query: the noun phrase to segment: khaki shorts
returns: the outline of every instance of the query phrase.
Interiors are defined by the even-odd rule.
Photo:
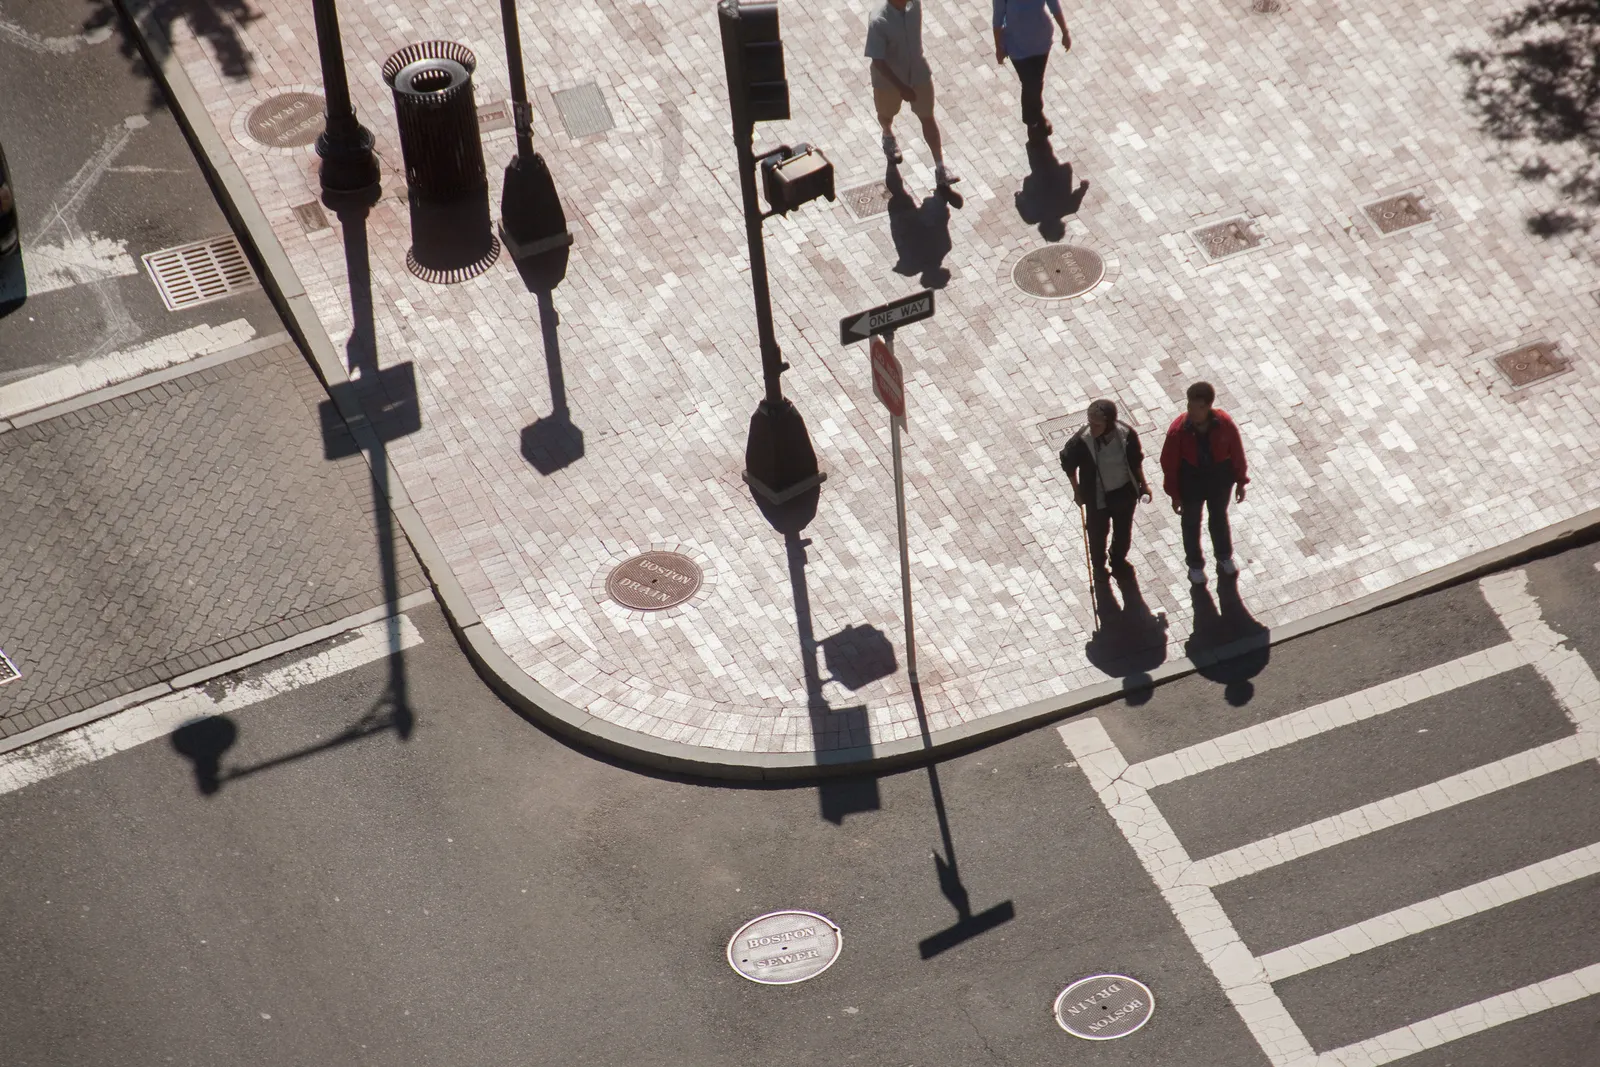
[[[899,112],[905,102],[898,89],[891,87],[880,87],[875,85],[873,89],[875,106],[881,125],[888,125]],[[912,86],[917,98],[909,104],[913,114],[920,119],[927,120],[932,118],[934,105],[934,89],[931,78],[921,83]]]

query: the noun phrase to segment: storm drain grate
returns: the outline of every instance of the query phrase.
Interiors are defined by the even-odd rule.
[[[0,685],[16,680],[20,677],[20,673],[10,659],[0,649]]]
[[[1362,205],[1362,210],[1369,220],[1385,235],[1432,221],[1435,215],[1420,193],[1412,191],[1383,199],[1369,204]]]
[[[227,235],[146,254],[141,257],[168,310],[177,311],[257,288],[258,284],[248,261],[236,237]]]
[[[607,105],[602,91],[596,83],[590,82],[552,94],[563,123],[569,136],[576,139],[604,132],[614,127],[614,121]]]
[[[1191,231],[1191,235],[1209,261],[1214,262],[1240,254],[1258,247],[1262,239],[1249,216],[1240,216]]]
[[[869,218],[887,212],[891,195],[885,182],[878,181],[844,190],[840,195],[851,215],[858,220]]]
[[[1522,347],[1496,357],[1495,363],[1515,388],[1562,372],[1570,368],[1570,362],[1556,354],[1557,344],[1540,341]]]

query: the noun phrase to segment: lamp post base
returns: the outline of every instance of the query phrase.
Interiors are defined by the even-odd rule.
[[[784,398],[776,408],[763,399],[751,419],[746,454],[746,469],[743,473],[744,481],[760,496],[772,504],[783,504],[820,484],[827,476],[818,469],[817,459],[802,417],[791,401]]]
[[[334,142],[330,140],[326,129],[317,139],[315,149],[321,160],[319,179],[323,193],[341,196],[363,194],[380,186],[380,171],[377,158],[373,150],[373,135],[358,123],[354,137]]]
[[[521,152],[506,166],[501,203],[502,215],[499,225],[500,239],[514,261],[529,258],[572,244],[573,238],[567,227],[563,209],[547,166],[536,152],[525,158]]]

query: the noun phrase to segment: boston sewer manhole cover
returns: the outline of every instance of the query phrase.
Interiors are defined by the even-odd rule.
[[[673,607],[689,599],[699,588],[703,580],[703,571],[694,561],[678,553],[662,551],[651,551],[627,560],[615,567],[606,578],[607,594],[620,605],[639,610],[655,610]]]
[[[1090,248],[1063,244],[1048,246],[1025,254],[1013,268],[1013,282],[1024,292],[1032,296],[1055,299],[1079,296],[1093,288],[1103,277],[1105,268],[1103,258]]]
[[[842,935],[839,928],[821,914],[800,910],[787,910],[767,914],[750,921],[734,934],[727,947],[727,957],[734,970],[747,979],[762,984],[792,984],[812,978],[824,971],[838,958],[842,945]]]
[[[1141,1028],[1153,1014],[1154,998],[1149,988],[1139,981],[1125,976],[1101,974],[1085,978],[1071,984],[1059,994],[1053,1006],[1058,1025],[1073,1035],[1090,1040],[1107,1040],[1127,1036]]]
[[[294,92],[271,97],[253,109],[246,120],[246,130],[252,138],[265,145],[277,148],[299,147],[313,143],[322,132],[324,125],[324,99],[316,93]]]

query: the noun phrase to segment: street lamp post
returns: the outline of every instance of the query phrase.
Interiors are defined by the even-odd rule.
[[[569,245],[573,242],[551,175],[543,159],[533,148],[531,136],[531,111],[527,96],[515,0],[500,0],[513,104],[513,112],[517,143],[517,155],[506,167],[502,193],[500,232],[501,240],[514,260],[522,260]]]
[[[321,159],[320,182],[324,194],[357,194],[369,191],[379,185],[379,171],[371,134],[357,119],[350,99],[338,22],[334,0],[312,0],[325,97],[325,128],[316,141],[316,152]]]

